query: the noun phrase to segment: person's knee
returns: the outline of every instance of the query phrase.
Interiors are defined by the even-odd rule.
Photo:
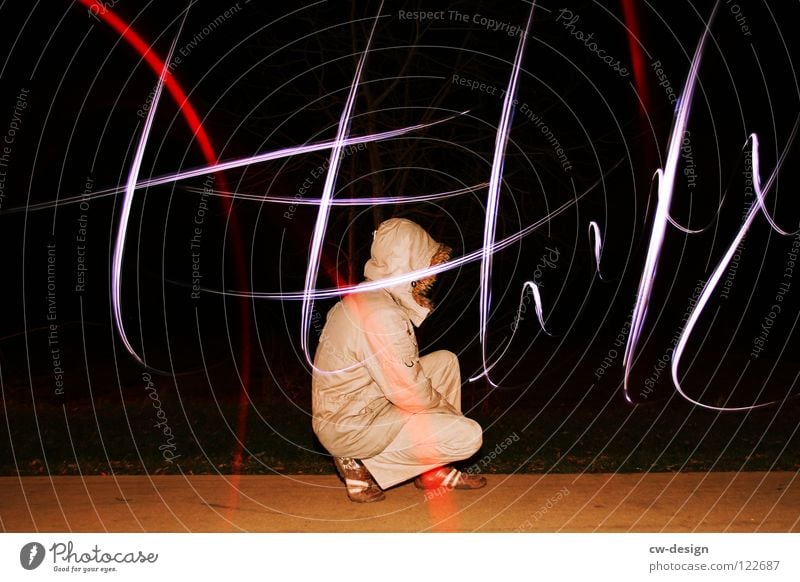
[[[441,354],[443,358],[447,358],[448,362],[457,364],[458,360],[456,354],[449,350],[438,350]]]
[[[447,350],[441,350],[443,363],[449,369],[456,371],[460,371],[458,358],[455,353]]]
[[[469,422],[470,428],[470,436],[466,448],[471,456],[476,453],[481,448],[483,441],[483,432],[481,426],[476,421],[469,419],[465,419]]]
[[[420,360],[424,367],[426,364],[432,368],[445,370],[456,369],[460,368],[457,356],[452,352],[448,350],[438,350],[421,357]]]
[[[447,350],[442,350],[435,352],[437,355],[437,366],[440,371],[442,382],[447,385],[452,385],[460,388],[461,382],[460,366],[456,354]]]
[[[457,460],[462,460],[470,457],[476,453],[482,446],[482,429],[478,423],[463,416],[459,421],[458,437],[447,444],[449,449],[449,454]]]

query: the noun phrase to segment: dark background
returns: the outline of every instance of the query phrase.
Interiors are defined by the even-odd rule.
[[[633,307],[656,202],[654,171],[664,163],[674,110],[651,65],[659,60],[674,92],[679,95],[713,2],[636,2],[570,2],[577,30],[594,33],[598,45],[633,70],[623,5],[636,7],[644,65],[642,85],[613,71],[557,21],[562,4],[538,3],[526,49],[504,172],[496,238],[512,235],[600,181],[587,196],[493,259],[492,308],[486,350],[491,354],[508,346],[524,282],[537,277],[549,336],[541,331],[529,303],[508,351],[493,370],[494,387],[482,379],[463,386],[466,407],[492,424],[505,417],[568,417],[580,407],[585,421],[609,431],[634,410],[649,408],[645,422],[679,402],[666,367],[648,391],[643,389],[679,329],[697,281],[707,279],[742,223],[746,137],[756,131],[761,139],[762,178],[770,174],[800,111],[793,24],[800,13],[798,2],[722,3],[711,30],[689,126],[695,181],[678,171],[672,213],[678,223],[704,232],[690,235],[670,227],[630,386],[632,404],[624,399],[621,334]],[[35,2],[29,7],[0,5],[0,133],[10,126],[20,90],[30,90],[10,155],[0,217],[4,308],[0,324],[0,369],[10,454],[47,458],[41,435],[32,452],[21,444],[47,413],[69,426],[69,415],[108,413],[114,420],[85,439],[140,443],[144,438],[127,414],[129,408],[148,412],[140,365],[124,350],[112,322],[109,279],[122,195],[92,198],[84,211],[75,203],[35,208],[79,195],[90,177],[95,191],[124,184],[142,127],[141,111],[157,79],[135,50],[78,2]],[[293,419],[293,430],[278,430],[288,450],[310,436],[310,377],[299,336],[308,332],[313,349],[331,299],[316,302],[312,328],[300,330],[300,302],[231,297],[205,291],[193,300],[191,238],[205,177],[137,191],[130,220],[123,274],[123,317],[130,339],[150,367],[172,418],[189,428],[178,439],[186,447],[214,440],[243,446],[280,420]],[[360,135],[456,116],[445,123],[360,149],[344,157],[335,196],[348,198],[444,192],[488,180],[500,111],[519,37],[472,22],[475,14],[523,28],[530,4],[462,1],[441,7],[470,19],[403,19],[398,11],[437,10],[419,2],[387,2],[383,8],[355,107],[351,134]],[[332,138],[379,3],[228,3],[203,0],[193,3],[176,46],[182,61],[172,70],[200,117],[220,161]],[[759,215],[742,248],[729,295],[716,290],[684,355],[683,384],[690,396],[712,405],[746,406],[778,400],[762,419],[789,427],[775,441],[796,460],[797,337],[799,281],[792,280],[759,358],[750,355],[782,281],[793,237],[779,237]],[[302,290],[316,208],[237,199],[229,212],[220,198],[207,199],[199,262],[204,289],[270,293]],[[461,255],[482,245],[486,189],[433,203],[333,208],[328,226],[318,287],[360,281],[374,226],[391,215],[413,218]],[[478,334],[478,262],[441,275],[436,297],[439,306],[419,331],[421,351],[444,348],[458,352],[465,380],[481,370]],[[207,162],[173,100],[163,94],[140,174],[142,179],[201,166]],[[293,197],[329,152],[318,152],[226,171],[223,180],[239,193]],[[178,30],[183,3],[119,1],[109,7],[164,59]],[[781,227],[799,228],[797,149],[794,145],[767,203]],[[47,244],[55,244],[58,343],[65,390],[57,394],[47,320]],[[526,109],[541,116],[567,153],[570,168],[565,169]],[[86,215],[85,288],[76,291],[80,215]],[[588,222],[597,221],[603,236],[601,278],[597,276]],[[496,94],[457,85],[453,74],[499,88]],[[51,425],[51,438],[67,442],[79,437]],[[324,177],[315,179],[306,197],[320,197]],[[555,265],[535,270],[556,249]],[[279,467],[281,447],[267,466]],[[543,430],[550,436],[561,430],[557,423]],[[690,406],[674,419],[684,423]]]

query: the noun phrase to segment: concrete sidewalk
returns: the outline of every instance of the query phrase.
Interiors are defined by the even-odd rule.
[[[336,476],[185,476],[0,477],[0,530],[8,532],[411,532],[442,531],[493,532],[800,532],[800,478],[792,472],[756,473],[691,473],[512,475],[487,475],[489,486],[479,491],[423,492],[408,484],[387,491],[386,501],[361,506],[347,501],[343,486]]]

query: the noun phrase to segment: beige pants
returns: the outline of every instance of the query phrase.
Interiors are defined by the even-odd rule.
[[[411,417],[391,443],[380,454],[362,460],[381,488],[386,489],[434,468],[468,458],[478,451],[482,443],[482,429],[478,423],[461,415],[461,381],[458,360],[453,353],[443,350],[420,357],[420,363],[424,373],[431,381],[433,387],[458,411],[458,415],[446,413],[418,413]]]

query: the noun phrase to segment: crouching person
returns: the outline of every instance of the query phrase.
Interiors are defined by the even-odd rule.
[[[485,477],[461,472],[449,464],[473,456],[482,445],[482,428],[461,413],[461,381],[458,360],[452,352],[442,350],[420,357],[414,331],[433,309],[427,294],[436,280],[436,275],[379,289],[347,295],[329,311],[314,361],[312,392],[313,429],[322,444],[332,455],[352,502],[370,502],[384,499],[383,490],[413,478],[418,488],[476,489],[486,485]],[[450,249],[434,241],[426,231],[414,222],[404,219],[391,219],[382,223],[375,232],[369,260],[364,271],[367,281],[375,281],[416,271],[448,261]]]

